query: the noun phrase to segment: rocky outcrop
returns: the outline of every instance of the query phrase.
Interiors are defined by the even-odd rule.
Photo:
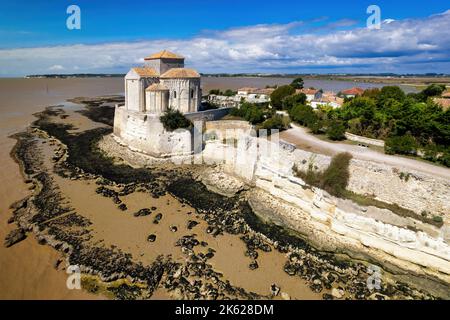
[[[25,239],[26,237],[25,231],[23,229],[19,228],[11,231],[6,237],[4,242],[4,246],[6,247],[10,247],[15,244]]]

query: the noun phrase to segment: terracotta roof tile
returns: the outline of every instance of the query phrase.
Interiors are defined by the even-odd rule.
[[[434,102],[443,107],[444,110],[446,110],[450,108],[450,99],[444,98],[433,98]]]
[[[358,88],[359,87],[356,87],[342,91],[342,94],[347,95],[362,95],[364,93],[364,89]]]
[[[164,78],[200,78],[200,74],[196,71],[194,69],[182,68],[171,68],[159,77]]]
[[[153,68],[147,67],[136,67],[132,69],[140,76],[143,77],[157,77],[158,75],[158,73]]]
[[[145,60],[162,59],[184,59],[184,57],[171,52],[166,50],[164,50],[157,53],[155,53],[145,58]]]
[[[320,90],[314,89],[308,89],[304,88],[302,89],[298,89],[297,88],[296,93],[303,93],[307,95],[314,95]]]
[[[164,85],[160,83],[154,83],[146,88],[146,91],[169,91],[169,89]]]

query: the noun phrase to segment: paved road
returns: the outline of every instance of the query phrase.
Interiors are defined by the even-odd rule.
[[[292,124],[292,128],[279,134],[281,139],[293,144],[299,146],[303,149],[307,149],[313,152],[318,152],[329,154],[334,154],[342,152],[350,152],[355,159],[368,160],[383,163],[389,165],[407,168],[441,177],[450,180],[450,169],[438,166],[432,164],[403,157],[389,155],[367,148],[349,144],[324,141],[309,133],[306,128]]]

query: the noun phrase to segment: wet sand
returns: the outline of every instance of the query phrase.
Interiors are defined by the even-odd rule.
[[[7,137],[12,134],[22,131],[34,120],[33,113],[43,110],[46,106],[56,104],[75,96],[84,95],[91,95],[114,94],[122,91],[123,82],[116,79],[0,79],[0,145],[3,151],[0,155],[2,166],[0,173],[0,233],[1,241],[15,227],[6,223],[11,214],[10,205],[28,195],[28,186],[23,182],[18,166],[10,156],[10,152],[16,141]],[[65,284],[67,277],[64,271],[56,271],[53,266],[59,255],[56,251],[46,246],[40,246],[32,236],[10,248],[0,247],[0,299],[76,299],[97,298],[99,297],[79,290],[68,290]]]
[[[131,254],[134,260],[145,265],[151,265],[159,255],[170,255],[175,262],[183,263],[186,258],[180,247],[175,245],[178,239],[185,235],[196,234],[198,241],[207,243],[209,248],[214,249],[214,257],[209,261],[216,271],[222,273],[226,279],[233,285],[264,296],[270,296],[270,285],[275,284],[285,293],[294,299],[321,299],[321,294],[312,292],[305,280],[291,277],[282,270],[287,259],[286,255],[274,250],[267,252],[260,251],[258,259],[259,268],[255,270],[250,270],[249,265],[253,260],[243,254],[246,250],[245,243],[240,239],[240,235],[223,234],[216,237],[206,232],[208,225],[193,208],[182,203],[169,194],[156,198],[150,197],[148,193],[136,191],[120,198],[121,202],[126,204],[127,210],[121,211],[111,198],[100,196],[96,191],[98,187],[94,180],[70,180],[53,173],[51,175],[70,207],[78,214],[88,219],[92,223],[89,228],[93,235],[90,243],[107,247],[113,246],[124,252]],[[73,108],[66,109],[68,118],[53,117],[52,121],[65,124],[76,123],[79,131],[98,127],[103,125],[91,121],[78,113],[73,112]],[[52,169],[53,165],[51,159],[56,147],[52,144],[43,141],[40,146],[45,156],[44,163],[48,169]],[[160,288],[152,298],[165,299],[174,297]],[[152,208],[152,212],[149,216],[136,217],[132,214],[144,208]],[[154,218],[157,213],[162,213],[162,218],[158,224],[153,223]],[[147,238],[151,234],[156,235],[156,241],[150,244]],[[187,226],[190,221],[194,221],[199,224],[189,230]],[[195,253],[208,253],[205,248],[196,248]],[[119,192],[121,188],[107,187]],[[176,227],[176,232],[171,231],[171,227]]]

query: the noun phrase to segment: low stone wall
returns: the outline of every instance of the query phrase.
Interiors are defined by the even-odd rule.
[[[348,140],[357,142],[365,144],[377,146],[382,147],[384,148],[385,142],[382,140],[374,139],[361,136],[357,135],[347,132],[345,132],[345,136]]]
[[[122,107],[116,107],[114,121],[114,134],[122,143],[126,145],[132,150],[157,157],[163,157],[178,156],[192,154],[193,150],[192,133],[187,130],[177,130],[173,132],[169,132],[165,130],[157,115],[151,114],[144,114],[127,110]]]
[[[232,108],[228,107],[229,108],[224,108],[214,109],[196,112],[190,113],[185,113],[186,118],[187,118],[193,122],[196,121],[210,121],[217,120],[222,118],[228,114]]]
[[[253,127],[253,126],[246,121],[236,120],[221,120],[217,121],[209,121],[205,123],[205,135],[210,136],[214,136],[216,140],[222,141],[225,139],[240,139],[244,135],[249,135]]]

